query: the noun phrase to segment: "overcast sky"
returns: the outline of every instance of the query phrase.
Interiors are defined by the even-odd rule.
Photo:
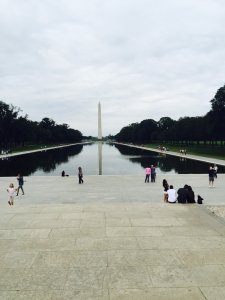
[[[174,119],[185,116],[201,116],[210,110],[210,101],[218,90],[225,82],[225,2],[220,0],[78,0],[0,0],[0,100],[20,107],[32,120],[38,121],[47,116],[60,124],[67,123],[73,128],[78,129],[85,135],[97,135],[97,121],[98,101],[102,106],[102,117],[103,135],[116,134],[123,126],[151,118],[157,121],[162,117],[168,116]]]

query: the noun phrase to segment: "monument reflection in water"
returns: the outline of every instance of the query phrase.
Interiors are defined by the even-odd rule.
[[[102,142],[98,142],[98,155],[99,169],[99,175],[102,175]]]

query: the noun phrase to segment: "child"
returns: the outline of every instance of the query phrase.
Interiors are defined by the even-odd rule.
[[[10,205],[14,205],[14,197],[16,191],[17,191],[16,187],[15,189],[13,183],[10,183],[9,188],[8,187],[7,191],[9,194],[9,199],[8,204]]]

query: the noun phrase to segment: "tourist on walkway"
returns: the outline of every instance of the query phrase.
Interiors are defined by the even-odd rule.
[[[145,184],[147,182],[149,182],[149,177],[151,173],[151,168],[147,167],[146,170]]]
[[[81,167],[78,168],[78,172],[79,184],[81,184],[82,182],[82,185],[84,181],[83,180],[83,172]]]
[[[10,205],[14,205],[14,200],[15,192],[18,190],[14,187],[13,183],[10,183],[9,188],[8,187],[7,191],[9,194],[9,199],[8,204]]]
[[[215,187],[214,184],[214,169],[212,167],[211,165],[208,173],[209,175],[209,187],[212,188],[210,187],[214,188]]]
[[[20,188],[22,191],[22,195],[24,195],[24,192],[23,187],[24,181],[23,177],[21,173],[19,173],[17,178],[19,186],[17,190],[17,197],[19,193]]]
[[[163,184],[164,192],[164,202],[167,202],[168,198],[168,196],[167,192],[169,188],[169,185],[166,179],[163,179],[162,186]]]
[[[214,164],[214,177],[217,178],[217,174],[218,168],[216,164]]]
[[[168,202],[171,203],[176,203],[177,199],[177,193],[175,189],[173,189],[173,185],[170,185],[170,186],[166,193],[167,193],[168,198]]]
[[[156,175],[155,168],[152,164],[151,167],[151,182],[155,182],[155,177]]]
[[[183,203],[183,204],[187,202],[191,199],[191,197],[188,191],[188,186],[186,183],[183,188],[178,189],[177,193],[178,195],[178,203]]]

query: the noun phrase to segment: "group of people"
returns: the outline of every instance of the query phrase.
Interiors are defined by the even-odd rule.
[[[176,203],[177,200],[178,202],[183,204],[186,203],[196,203],[195,199],[195,195],[193,190],[192,187],[186,184],[185,184],[183,188],[179,188],[177,192],[173,187],[173,185],[169,185],[166,179],[163,179],[162,186],[163,184],[164,192],[164,202],[172,203]],[[204,200],[201,198],[202,197],[198,195],[198,199]]]
[[[19,191],[21,188],[22,194],[22,195],[26,194],[24,193],[23,184],[24,186],[24,181],[23,177],[21,173],[19,173],[17,177],[18,184],[18,188],[15,188],[13,183],[10,183],[9,188],[8,187],[7,191],[9,195],[9,199],[8,204],[10,205],[14,205],[14,197],[19,195]]]
[[[186,155],[187,154],[187,150],[186,149],[182,149],[181,151],[180,149],[180,154],[182,155]]]
[[[149,178],[151,177],[151,182],[155,182],[156,176],[156,170],[154,166],[152,164],[151,167],[147,167],[146,170],[145,184],[147,182],[149,182]]]
[[[169,151],[169,148],[164,147],[159,145],[158,148],[158,150],[162,151],[160,152],[165,151]]]

